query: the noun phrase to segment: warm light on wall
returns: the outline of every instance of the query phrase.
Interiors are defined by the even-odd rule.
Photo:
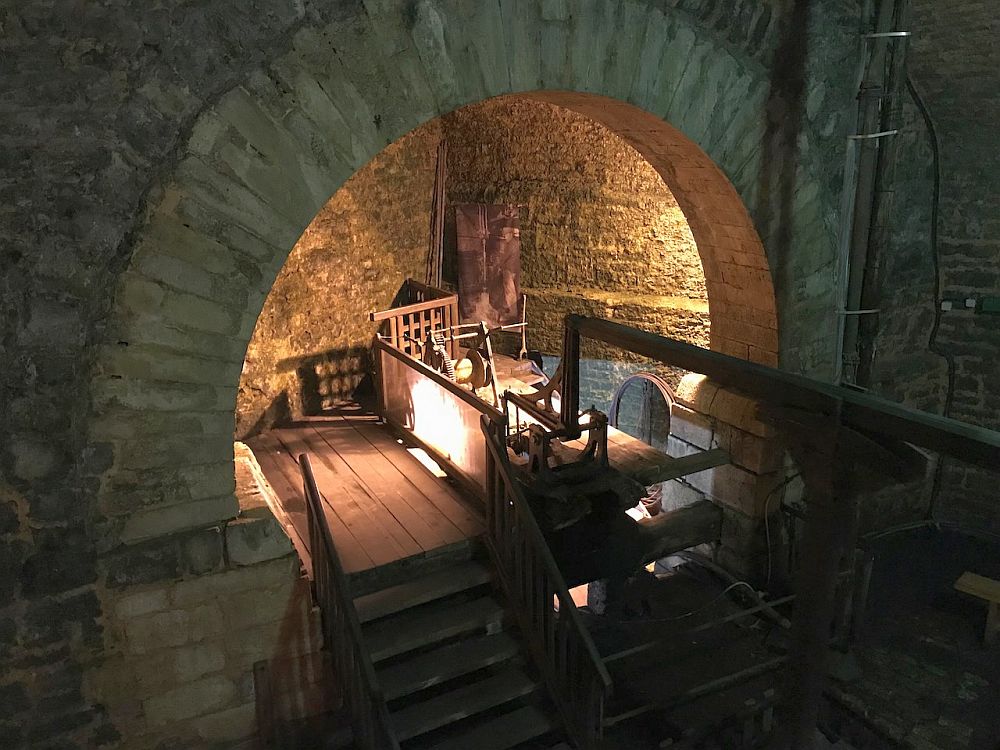
[[[467,431],[460,408],[460,403],[441,387],[429,379],[418,377],[413,382],[411,388],[413,432],[422,440],[448,459],[462,465],[468,441]]]

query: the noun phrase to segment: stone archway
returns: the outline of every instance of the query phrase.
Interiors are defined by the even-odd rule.
[[[815,261],[790,270],[792,281],[775,300],[765,251],[773,238],[765,231],[759,240],[749,215],[757,208],[756,188],[769,87],[765,70],[692,23],[683,13],[667,13],[644,3],[589,3],[570,14],[563,3],[540,3],[516,13],[503,3],[490,9],[422,0],[408,13],[360,13],[323,28],[299,30],[288,53],[225,94],[196,120],[180,161],[151,204],[131,262],[121,278],[106,345],[98,365],[92,438],[112,444],[116,462],[103,478],[101,510],[117,520],[124,542],[136,541],[229,518],[237,512],[232,491],[232,414],[244,352],[265,296],[291,247],[318,210],[346,179],[386,145],[434,116],[502,93],[525,92],[596,118],[630,142],[662,175],[688,217],[700,250],[709,288],[714,348],[774,365],[779,355],[778,311],[793,309]],[[813,241],[812,254],[823,257],[834,252],[818,187],[803,168],[790,236]],[[783,319],[782,339],[816,340],[808,320]]]

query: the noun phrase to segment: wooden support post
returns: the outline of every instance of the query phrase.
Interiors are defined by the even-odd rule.
[[[580,356],[580,331],[570,325],[568,315],[564,331],[563,355],[561,364],[562,372],[562,382],[560,386],[561,410],[561,420],[569,439],[574,439],[580,436],[581,432],[579,424]]]
[[[835,595],[841,562],[851,540],[856,516],[856,494],[852,468],[844,451],[845,443],[839,410],[829,417],[803,413],[799,420],[785,412],[781,423],[788,433],[788,445],[802,473],[808,499],[805,533],[801,543],[802,560],[796,583],[798,598],[794,615],[784,711],[785,716],[772,747],[781,750],[808,750],[813,744],[826,672],[827,653],[835,611]]]

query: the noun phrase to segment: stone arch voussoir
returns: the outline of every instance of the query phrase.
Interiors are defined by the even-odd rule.
[[[290,249],[321,206],[355,170],[409,130],[457,107],[501,94],[523,93],[566,106],[601,121],[639,150],[662,175],[688,218],[704,264],[711,312],[713,349],[775,365],[779,357],[778,312],[767,255],[770,237],[756,233],[753,165],[757,164],[768,89],[764,68],[749,54],[739,57],[717,31],[699,27],[695,17],[642,2],[516,3],[483,4],[436,0],[403,3],[365,3],[353,17],[329,27],[300,29],[287,53],[251,75],[200,115],[174,169],[166,175],[118,288],[105,347],[98,363],[93,439],[113,444],[115,459],[102,487],[102,511],[119,519],[124,540],[136,540],[231,516],[235,512],[232,471],[232,418],[242,358],[266,294]],[[756,10],[750,21],[770,34],[770,16]],[[808,205],[795,215],[806,221],[823,221]],[[135,479],[145,471],[155,472],[148,482]]]

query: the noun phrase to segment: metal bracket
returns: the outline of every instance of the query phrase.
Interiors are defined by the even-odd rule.
[[[836,311],[838,315],[855,315],[876,314],[882,311],[879,309],[872,309],[850,310],[841,309]]]
[[[875,32],[862,35],[864,39],[878,39],[882,38],[887,39],[900,39],[910,37],[913,32],[903,31],[894,31],[892,32]]]
[[[848,136],[848,140],[857,140],[876,139],[889,136],[897,135],[900,132],[897,130],[891,130],[868,134],[860,134]]]

